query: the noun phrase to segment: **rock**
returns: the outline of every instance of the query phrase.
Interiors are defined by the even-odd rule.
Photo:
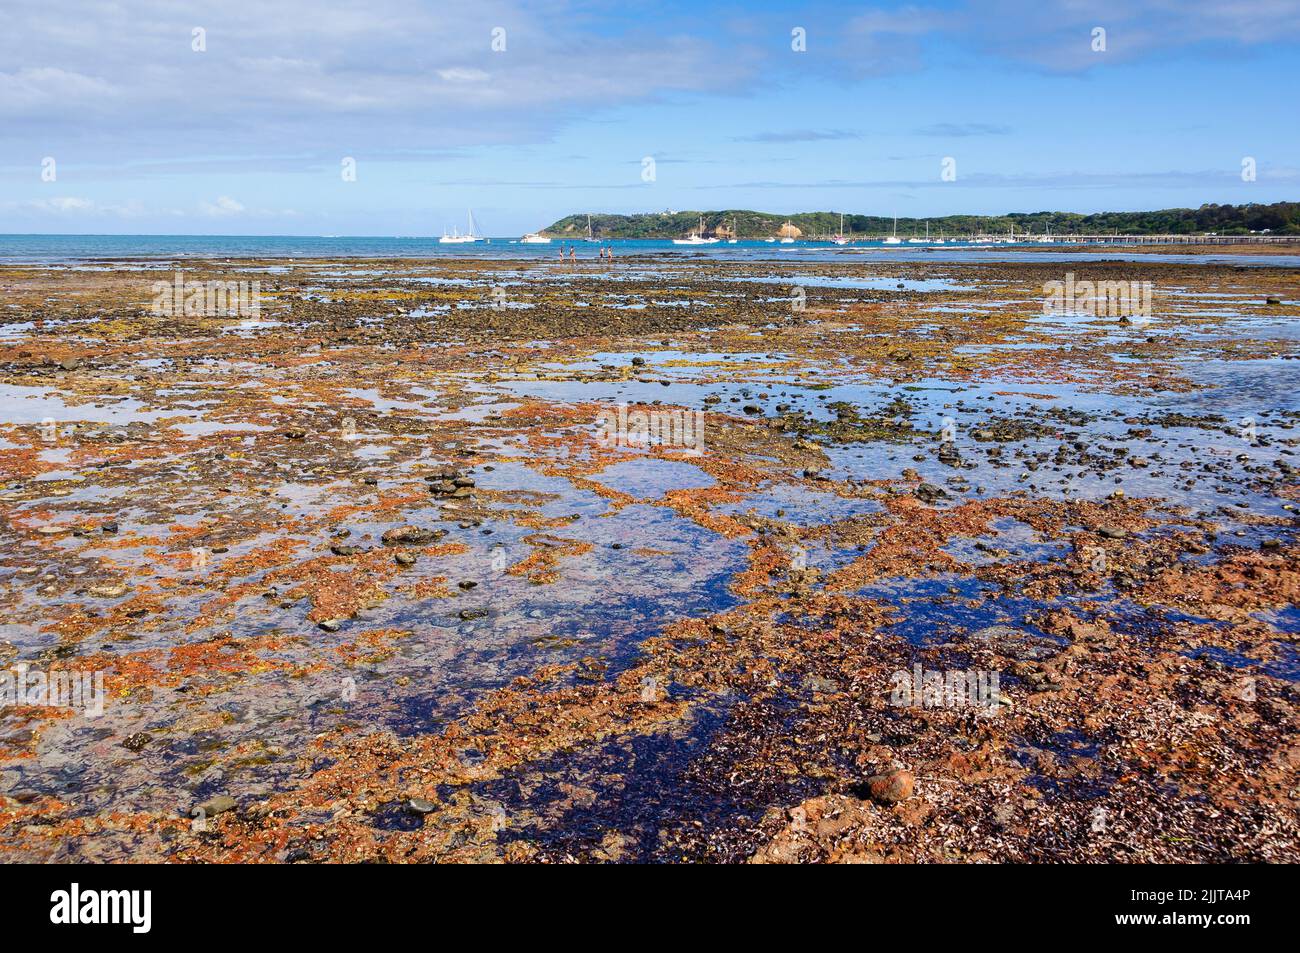
[[[119,528],[118,523],[111,521],[100,525],[101,532],[108,534],[113,534],[117,533]]]
[[[60,368],[66,371],[72,371],[77,370],[80,366],[80,361],[74,358],[66,358],[59,362]]]
[[[318,627],[327,632],[336,632],[340,630],[344,620],[336,619],[323,620],[318,623]]]
[[[834,680],[817,676],[810,676],[804,679],[804,687],[808,690],[816,693],[829,694],[833,694],[839,692],[840,688],[840,684]]]
[[[407,807],[410,812],[415,814],[422,815],[431,813],[437,809],[437,805],[429,800],[418,798],[413,798],[408,800]]]
[[[485,617],[489,614],[488,610],[483,608],[465,609],[460,611],[459,616],[461,619],[466,621]]]
[[[1272,550],[1281,548],[1281,541],[1276,538],[1267,538],[1261,541],[1260,545],[1262,549],[1267,549]]]
[[[236,808],[237,803],[232,796],[221,794],[199,804],[195,810],[207,817],[212,817]]]
[[[1108,525],[1103,525],[1097,529],[1098,534],[1104,538],[1115,540],[1123,539],[1128,536],[1128,532],[1121,528]]]
[[[871,797],[879,803],[892,804],[905,800],[914,793],[914,778],[911,773],[903,769],[896,769],[870,777],[866,783]]]
[[[470,590],[474,588],[479,584],[475,581],[469,580],[458,582],[458,587],[463,590]]]
[[[413,565],[417,562],[417,557],[410,553],[403,551],[399,551],[394,556],[395,562],[403,566],[408,566]]]
[[[646,360],[642,357],[633,357],[631,360],[632,365],[637,366],[643,366],[646,364]]]
[[[133,752],[139,752],[152,740],[152,736],[147,732],[137,732],[126,737],[122,742],[122,746]]]
[[[388,530],[382,534],[381,540],[384,545],[424,545],[444,536],[446,531],[426,529],[408,525]]]
[[[335,555],[345,557],[358,555],[367,551],[364,547],[353,545],[339,544],[335,544],[330,547],[331,552]]]
[[[948,498],[948,494],[941,488],[928,483],[921,483],[914,491],[914,495],[925,503],[930,503],[936,500]]]
[[[100,584],[88,588],[88,594],[97,598],[105,598],[110,599],[119,598],[130,592],[130,587],[122,584]]]
[[[1282,303],[1280,298],[1272,296],[1266,296],[1265,303],[1269,305],[1278,305]]]
[[[291,428],[284,431],[284,436],[290,439],[302,439],[306,437],[307,433],[306,429],[296,428]]]

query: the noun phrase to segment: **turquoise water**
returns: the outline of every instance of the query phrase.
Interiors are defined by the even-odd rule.
[[[27,235],[0,235],[0,263],[84,263],[107,259],[177,260],[191,258],[401,258],[558,259],[561,247],[576,244],[557,240],[548,245],[519,244],[516,238],[493,238],[475,244],[441,245],[435,237],[144,235]],[[579,259],[595,259],[600,245],[612,246],[617,257],[667,254],[717,260],[850,261],[1062,261],[1096,259],[1149,259],[1150,255],[1134,255],[1115,248],[1093,251],[1051,251],[1033,243],[1020,246],[977,246],[953,242],[940,246],[913,245],[887,246],[877,241],[838,246],[825,242],[801,241],[786,245],[758,240],[698,246],[675,245],[669,240],[612,240],[598,243],[576,242]],[[1299,267],[1300,257],[1280,255],[1221,255],[1161,254],[1160,260],[1190,262],[1229,261],[1233,263]]]

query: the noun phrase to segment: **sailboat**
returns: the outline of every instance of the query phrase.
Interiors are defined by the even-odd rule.
[[[718,243],[717,237],[706,238],[702,235],[704,234],[702,214],[700,217],[698,230],[689,234],[685,239],[673,239],[671,243],[679,245],[697,245]]]
[[[914,235],[913,237],[908,240],[909,243],[920,244],[928,243],[929,239],[928,230],[928,220],[926,226],[926,238],[922,239]]]
[[[482,240],[476,233],[476,227],[471,209],[468,213],[469,225],[469,230],[467,234],[462,235],[455,229],[449,234],[444,230],[443,236],[439,239],[439,243],[448,244],[473,243]]]
[[[592,226],[590,213],[587,216],[587,235],[585,239],[586,242],[593,243],[598,240],[594,237]]]
[[[901,240],[896,236],[897,222],[897,216],[894,216],[893,225],[893,230],[891,235],[885,237],[883,241],[885,245],[894,245],[901,244]]]
[[[529,244],[549,244],[553,239],[540,233],[535,232],[526,234],[520,239],[520,243]]]
[[[849,240],[844,236],[844,217],[842,212],[840,215],[840,225],[838,234],[832,237],[833,244],[840,245],[845,245],[849,244]]]
[[[731,233],[731,237],[727,239],[727,244],[735,244],[738,240],[738,228],[737,221],[733,218]]]

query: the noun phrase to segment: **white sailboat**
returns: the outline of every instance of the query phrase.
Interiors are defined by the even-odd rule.
[[[845,245],[849,244],[849,240],[844,234],[844,216],[841,212],[839,231],[832,239],[832,243],[838,245]]]
[[[535,232],[526,234],[520,239],[520,243],[529,244],[550,244],[553,239],[540,233]]]
[[[896,236],[897,222],[897,216],[894,216],[892,233],[884,238],[884,244],[889,245],[894,245],[901,244],[901,240]]]
[[[672,243],[678,245],[694,245],[713,244],[718,242],[717,237],[707,238],[703,237],[703,220],[701,214],[697,231],[690,233],[685,239],[673,239]]]
[[[909,239],[907,243],[920,244],[925,244],[929,242],[928,229],[928,220],[926,226],[926,238],[924,239],[915,236]]]
[[[591,218],[590,213],[587,216],[587,235],[585,239],[586,242],[593,243],[597,241],[593,233]]]
[[[476,234],[476,227],[471,209],[468,211],[469,229],[469,233],[462,235],[454,227],[450,234],[444,230],[443,236],[439,239],[439,243],[446,244],[475,243],[483,239]]]

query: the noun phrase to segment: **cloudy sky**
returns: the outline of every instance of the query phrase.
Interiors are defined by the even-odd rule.
[[[571,212],[743,207],[780,212],[831,209],[900,216],[1015,211],[1133,209],[1300,198],[1300,0],[1004,0],[894,4],[509,0],[438,3],[415,0],[212,0],[60,0],[54,3],[5,3],[0,56],[0,232],[426,235],[464,224],[469,206],[489,235],[520,234]],[[1255,181],[1243,181],[1242,162],[1254,159]]]

